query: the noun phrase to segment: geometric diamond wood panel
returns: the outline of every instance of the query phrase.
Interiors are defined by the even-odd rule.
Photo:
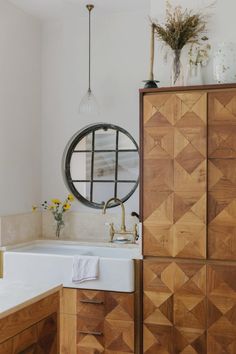
[[[9,340],[1,344],[0,345],[0,353],[3,354],[52,354],[57,354],[58,352],[57,343],[58,345],[57,326],[57,314],[55,313],[45,319],[34,325],[26,329],[13,337]]]
[[[223,260],[236,260],[236,176],[236,95],[234,91],[219,93],[210,93],[208,98],[209,114],[208,145],[209,154],[208,169],[208,182],[209,186],[208,197],[208,242],[209,258]]]
[[[170,354],[179,353],[184,354],[189,353],[206,354],[206,265],[197,263],[161,261],[155,260],[156,261],[144,260],[144,267],[144,353],[149,354],[166,353]]]
[[[113,354],[117,354],[134,353],[134,326],[133,322],[129,321],[118,321],[106,319],[104,324],[105,346],[105,353]]]
[[[207,336],[208,354],[236,354],[236,274],[236,266],[215,264],[213,264],[208,266],[208,279],[207,283],[208,301],[208,334]]]
[[[210,159],[208,165],[209,186],[208,199],[208,242],[209,258],[213,259],[230,260],[236,260],[236,159]]]
[[[12,354],[13,352],[13,340],[11,339],[9,340],[8,340],[0,344],[0,354]]]
[[[199,92],[180,94],[173,93],[149,95],[144,96],[144,126],[143,197],[144,255],[189,258],[206,258],[206,252],[206,93]]]
[[[38,342],[37,351],[35,352],[42,354],[54,354],[58,353],[57,344],[58,344],[57,327],[57,315],[56,313],[38,323],[37,327],[38,335]]]
[[[111,320],[133,321],[134,321],[134,298],[133,294],[124,293],[106,292],[105,295],[105,318]]]
[[[134,353],[134,294],[121,293],[107,292],[105,294],[105,320],[104,325],[105,347],[105,353],[109,354],[113,354]]]
[[[39,351],[37,351],[38,333],[37,329],[37,325],[34,325],[19,334],[14,337],[13,338],[13,347],[11,353],[10,351],[8,352],[6,351],[1,354],[23,353],[21,352],[38,353],[36,352],[42,353]],[[56,353],[56,351],[53,352]]]
[[[219,92],[209,93],[208,98],[209,113],[208,122],[209,126],[208,133],[208,150],[209,158],[236,158],[236,95],[235,91]]]

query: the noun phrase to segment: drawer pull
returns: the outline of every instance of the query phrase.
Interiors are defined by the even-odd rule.
[[[81,303],[90,304],[96,304],[101,305],[99,304],[104,304],[104,301],[100,300],[95,300],[85,299],[81,299],[80,301]]]
[[[83,330],[79,331],[80,334],[89,335],[97,336],[101,336],[104,334],[102,332],[96,331],[84,331]]]

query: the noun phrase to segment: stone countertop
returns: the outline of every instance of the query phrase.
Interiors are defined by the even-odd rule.
[[[44,298],[45,297],[50,295],[61,290],[62,286],[61,284],[50,283],[40,284],[27,284],[20,282],[14,282],[2,279],[0,279],[0,319],[1,319],[15,312]]]

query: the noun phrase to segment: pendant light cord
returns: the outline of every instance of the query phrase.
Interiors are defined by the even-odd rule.
[[[91,93],[91,11],[93,10],[94,6],[93,4],[90,4],[86,5],[86,6],[89,12],[89,79],[88,77],[89,81],[89,85],[88,92]]]
[[[88,91],[91,92],[91,10],[89,10],[89,87]]]

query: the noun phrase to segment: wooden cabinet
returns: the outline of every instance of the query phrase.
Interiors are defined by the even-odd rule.
[[[98,354],[102,353],[109,354],[115,354],[134,353],[134,294],[121,293],[97,291],[87,290],[63,289],[63,293],[61,307],[61,354]]]
[[[144,274],[143,287],[143,353],[148,354],[236,354],[236,191],[236,84],[225,85],[147,90],[141,91],[141,212],[143,224]]]
[[[46,298],[13,313],[0,320],[0,354],[58,354],[58,321],[59,299],[59,294],[54,294]]]

